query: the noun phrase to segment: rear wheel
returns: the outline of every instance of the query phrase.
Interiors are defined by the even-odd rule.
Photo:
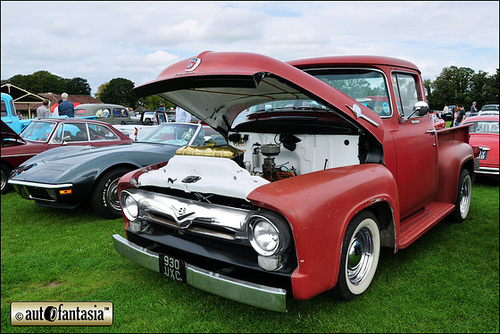
[[[460,175],[454,211],[450,215],[451,220],[456,223],[462,223],[467,217],[470,209],[472,193],[472,180],[469,172],[467,169],[463,169],[460,174]]]
[[[10,190],[11,186],[7,183],[10,172],[10,169],[5,166],[2,163],[0,172],[1,174],[1,194],[5,194],[6,193]]]
[[[119,168],[113,169],[107,172],[99,179],[90,196],[90,202],[95,212],[107,219],[114,219],[122,216],[121,210],[117,193],[117,187],[119,179],[132,169],[121,167]]]
[[[365,292],[370,285],[376,271],[380,254],[380,234],[376,218],[370,211],[363,211],[354,217],[347,227],[342,246],[341,259],[338,280],[334,290],[335,295],[339,298],[345,300],[351,300]]]

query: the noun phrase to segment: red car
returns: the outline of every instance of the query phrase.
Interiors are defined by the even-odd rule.
[[[434,127],[437,129],[441,129],[446,127],[446,123],[444,119],[440,118],[436,112],[429,112],[430,116],[434,124]]]
[[[67,118],[55,119],[44,119],[34,120],[19,134],[15,133],[9,126],[2,121],[1,133],[2,137],[1,148],[1,194],[7,193],[10,187],[6,182],[11,170],[15,168],[25,161],[39,153],[52,148],[63,146],[85,145],[98,146],[106,146],[133,142],[130,138],[108,124],[103,122],[84,119]]]
[[[473,124],[470,128],[470,139],[469,141],[471,146],[479,146],[481,150],[479,157],[480,161],[480,169],[475,172],[479,174],[486,174],[499,176],[499,115],[485,115],[483,116],[475,116],[467,118],[461,125]]]

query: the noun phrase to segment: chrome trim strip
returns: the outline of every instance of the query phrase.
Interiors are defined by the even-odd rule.
[[[499,168],[484,167],[480,167],[479,170],[475,170],[474,173],[479,174],[497,175],[499,175]]]
[[[281,312],[286,312],[286,290],[252,283],[211,272],[186,263],[186,270],[187,284],[204,291],[229,299],[246,304],[269,310]],[[134,262],[154,271],[159,272],[159,254],[137,245],[117,234],[113,234],[113,243],[116,251]]]
[[[71,187],[74,185],[72,183],[60,184],[48,184],[35,182],[23,181],[13,180],[9,180],[8,183],[13,185],[17,185],[33,187],[51,189],[66,188]]]

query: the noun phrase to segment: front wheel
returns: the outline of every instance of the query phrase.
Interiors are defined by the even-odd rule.
[[[98,180],[90,196],[90,202],[95,212],[107,219],[114,219],[122,216],[121,209],[117,193],[117,187],[119,179],[132,169],[121,167],[119,168],[113,169],[107,172]]]
[[[335,295],[340,299],[349,301],[360,295],[366,291],[370,285],[376,271],[380,254],[380,233],[376,218],[370,211],[363,211],[354,217],[348,226],[343,240],[338,280],[334,290]]]
[[[1,167],[1,194],[5,194],[5,193],[9,192],[9,191],[11,187],[8,183],[8,179],[10,172],[9,168],[8,168],[2,164]]]
[[[468,215],[470,208],[471,204],[472,192],[472,180],[469,172],[467,169],[463,169],[460,174],[458,187],[457,192],[457,196],[455,204],[455,208],[450,217],[452,221],[456,223],[460,223],[464,222]]]

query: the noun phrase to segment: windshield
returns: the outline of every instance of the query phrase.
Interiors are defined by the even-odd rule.
[[[23,139],[28,140],[40,142],[47,142],[49,139],[52,133],[56,127],[57,123],[53,122],[37,121],[33,121],[19,134]]]
[[[391,116],[391,111],[390,102],[386,81],[384,75],[380,72],[374,70],[358,69],[340,69],[334,70],[331,69],[327,70],[321,70],[307,71],[312,75],[356,100],[381,116]]]
[[[473,124],[470,128],[470,132],[473,133],[484,133],[499,134],[499,122],[491,121],[478,121],[474,122],[469,122],[464,124],[468,124],[472,123]]]
[[[497,111],[499,110],[499,106],[497,105],[486,105],[482,107],[482,111]]]
[[[192,139],[195,134],[198,127],[197,125],[168,123],[163,125],[158,126],[150,133],[144,136],[140,141],[142,142],[157,143],[168,144],[181,147],[186,145],[190,143]]]

